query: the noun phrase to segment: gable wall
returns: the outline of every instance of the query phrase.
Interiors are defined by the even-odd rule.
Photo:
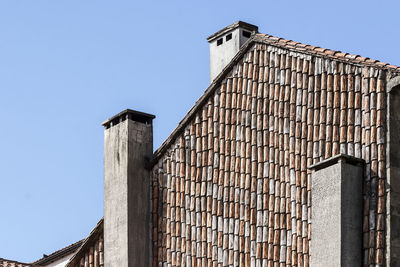
[[[231,264],[266,266],[309,266],[311,231],[310,204],[311,174],[307,167],[329,157],[343,153],[363,158],[366,162],[364,182],[363,264],[383,264],[384,254],[385,131],[384,126],[385,103],[384,72],[370,67],[366,68],[294,52],[262,44],[255,44],[221,84],[152,169],[153,194],[153,266],[181,265],[186,266],[225,266]]]
[[[95,237],[88,237],[93,239],[88,244],[84,244],[76,253],[74,257],[67,263],[66,267],[88,267],[86,266],[95,267],[103,267],[104,265],[103,234],[104,234],[102,230],[99,235]]]

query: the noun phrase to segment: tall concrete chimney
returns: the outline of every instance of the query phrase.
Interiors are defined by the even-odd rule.
[[[125,110],[101,124],[105,127],[104,138],[104,253],[104,265],[108,267],[141,267],[150,266],[151,237],[150,232],[150,174],[146,167],[147,162],[153,154],[152,120],[156,116],[132,110]]]
[[[258,27],[254,25],[240,21],[237,21],[231,25],[226,27],[210,36],[207,39],[210,45],[210,83],[214,80],[238,52],[244,43],[254,34],[258,32]]]
[[[320,162],[309,167],[312,171],[311,177],[312,181],[311,192],[312,214],[312,229],[311,250],[312,255],[310,265],[311,267],[330,266],[362,266],[362,248],[363,226],[362,221],[363,215],[363,197],[362,195],[364,160],[347,155],[340,154]]]

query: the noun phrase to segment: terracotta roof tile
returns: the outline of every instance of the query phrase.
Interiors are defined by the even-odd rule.
[[[350,59],[354,59],[360,56],[361,55],[359,55],[345,54],[347,55],[345,57]]]
[[[322,48],[310,45],[299,43],[294,41],[276,37],[269,35],[259,33],[254,36],[253,40],[257,42],[265,42],[272,45],[278,45],[283,46],[283,48],[293,49],[292,46],[300,52],[306,52],[311,53],[316,55],[332,57],[334,59],[350,62],[357,64],[365,64],[378,67],[379,68],[387,68],[393,71],[400,72],[400,67],[398,66],[390,65],[386,63],[379,62],[378,60],[373,60],[367,57],[363,57],[358,55],[352,55],[344,52],[327,49]]]
[[[309,266],[310,252],[309,243],[312,239],[311,223],[311,173],[307,167],[342,153],[364,159],[367,170],[364,175],[364,207],[369,207],[364,211],[363,224],[363,266],[381,266],[385,251],[382,243],[385,236],[384,226],[386,170],[385,145],[385,73],[394,70],[398,71],[398,67],[381,64],[368,58],[331,50],[324,50],[282,39],[273,38],[260,34],[251,38],[211,84],[174,131],[156,152],[151,172],[153,185],[153,204],[153,266],[164,265],[175,266],[187,258],[190,265],[208,266],[227,265]],[[203,254],[190,253],[203,250],[211,252]],[[210,239],[217,241],[211,246]],[[379,192],[372,195],[366,192]],[[257,253],[252,255],[253,247]],[[187,216],[195,220],[186,220]]]
[[[341,57],[345,58],[347,56],[345,55],[349,55],[347,54],[349,53],[339,52],[334,54],[336,55],[334,56]]]
[[[104,252],[103,248],[104,218],[102,218],[97,224],[95,228],[94,228],[86,239],[82,240],[81,245],[76,251],[69,261],[66,265],[66,267],[72,267],[78,264],[82,264],[84,266],[89,266],[90,262],[90,258],[94,259],[95,265],[100,267],[104,266],[103,258],[104,258],[103,254]]]
[[[297,43],[291,40],[290,39],[288,43],[287,41],[287,45],[290,45],[295,46]]]
[[[319,47],[318,47],[314,49],[317,53],[318,52],[324,53],[327,49]]]
[[[296,42],[296,46],[299,47],[305,47],[308,45]]]
[[[314,50],[318,47],[310,45],[306,45],[306,48],[312,50]]]
[[[338,52],[333,50],[328,49],[324,52],[326,56],[327,55],[330,56],[328,55],[333,55]]]
[[[362,62],[364,62],[368,59],[370,58],[359,56],[357,57],[356,58],[356,59]]]
[[[278,41],[282,38],[271,36],[269,35],[268,38],[274,41]]]
[[[354,64],[363,65],[374,66],[378,68],[382,68],[397,72],[400,72],[400,67],[377,61],[366,61],[370,58],[353,55],[339,51],[317,47],[281,38],[265,34],[259,33],[252,36],[240,50],[238,53],[207,89],[201,98],[196,103],[171,134],[155,152],[153,162],[154,165],[167,149],[171,143],[175,141],[176,136],[180,133],[197,111],[205,102],[208,96],[212,94],[217,85],[221,82],[225,75],[229,72],[233,65],[237,63],[245,53],[252,45],[254,43],[261,43],[273,46],[277,46],[281,48],[314,55],[322,57],[327,57],[332,59]]]
[[[10,267],[8,266],[17,267],[39,267],[38,265],[34,265],[29,263],[24,263],[12,260],[8,260],[3,258],[0,258],[0,267]]]
[[[376,63],[379,61],[376,60],[368,59],[367,58],[366,63]]]
[[[388,64],[389,63],[382,62],[378,62],[380,61],[374,63],[380,66],[387,66]]]
[[[346,53],[334,51],[331,56],[322,56],[310,46],[289,49],[281,42],[263,40],[244,47],[213,83],[167,142],[166,152],[152,168],[153,193],[153,240],[161,241],[153,243],[153,266],[164,265],[176,266],[188,256],[192,264],[201,266],[224,265],[247,265],[294,266],[309,266],[311,231],[311,175],[307,167],[336,155],[343,153],[363,159],[371,171],[365,174],[364,181],[375,180],[374,184],[366,181],[364,188],[380,194],[364,194],[365,201],[378,203],[366,210],[379,216],[364,216],[364,240],[363,255],[382,255],[381,241],[384,236],[384,225],[378,221],[384,214],[385,171],[384,110],[384,82],[381,75],[385,70],[365,66],[374,62],[370,60],[358,65],[353,64]],[[224,253],[202,255],[190,253],[208,245],[206,241],[210,236],[216,240],[212,247]],[[189,221],[185,219],[188,214],[196,219],[186,226],[187,233],[191,234],[191,228],[202,229],[200,235],[185,235],[180,226]],[[363,266],[377,266],[383,259],[364,257]],[[258,80],[263,71],[274,78]],[[288,247],[288,240],[302,245]],[[257,58],[266,60],[252,67]],[[252,248],[260,252],[250,257]],[[370,149],[370,155],[363,153],[363,149]],[[239,225],[235,230],[231,230],[230,225]],[[271,219],[264,220],[266,211]],[[235,194],[240,191],[244,193],[239,197]],[[233,246],[228,245],[229,240],[233,241]],[[369,226],[374,225],[373,232]]]

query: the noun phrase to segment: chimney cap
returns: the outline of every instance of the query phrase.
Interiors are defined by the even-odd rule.
[[[155,115],[150,114],[134,110],[128,109],[125,110],[110,118],[103,122],[102,124],[105,128],[109,128],[109,127],[117,124],[122,121],[123,121],[128,118],[134,121],[145,123],[151,123],[152,121],[155,117]]]
[[[240,27],[241,28],[245,29],[254,33],[258,33],[258,26],[254,25],[242,21],[238,21],[228,26],[209,36],[207,39],[208,42],[211,42],[222,35],[235,29]]]
[[[324,168],[328,167],[337,163],[340,161],[346,162],[346,163],[354,165],[364,164],[366,160],[345,154],[339,154],[334,156],[333,156],[308,167],[308,169],[317,171]]]

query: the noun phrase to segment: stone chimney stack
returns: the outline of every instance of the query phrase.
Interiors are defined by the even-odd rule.
[[[108,267],[141,267],[150,266],[151,236],[150,231],[150,173],[146,166],[153,152],[152,121],[156,116],[132,110],[125,110],[101,124],[105,127],[104,138],[104,253],[104,265]]]
[[[238,52],[244,43],[254,34],[258,32],[258,28],[257,26],[240,21],[237,21],[231,25],[226,27],[210,36],[207,39],[210,45],[210,83],[214,80]]]

